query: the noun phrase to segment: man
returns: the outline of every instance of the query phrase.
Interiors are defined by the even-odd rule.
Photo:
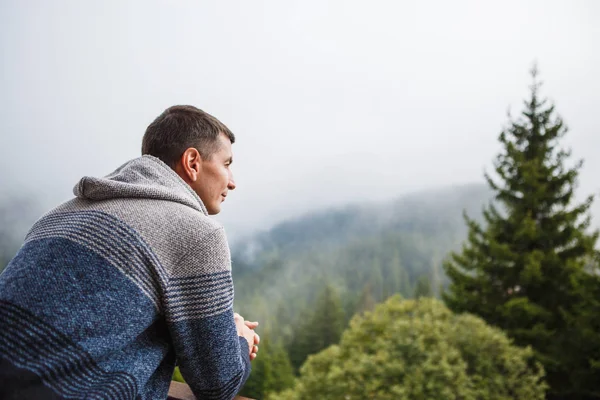
[[[232,310],[234,293],[228,244],[223,228],[207,216],[217,214],[230,191],[236,189],[231,170],[233,133],[213,116],[191,106],[174,106],[164,112],[147,128],[142,145],[142,156],[126,163],[104,178],[83,177],[74,188],[75,198],[54,209],[37,221],[28,234],[22,247],[0,277],[0,399],[57,399],[61,398],[130,399],[165,399],[176,360],[184,377],[199,399],[231,399],[242,387],[250,372],[250,361],[257,355],[259,338],[253,330],[258,324],[246,321]]]

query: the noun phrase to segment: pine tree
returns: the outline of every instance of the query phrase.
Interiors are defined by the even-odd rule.
[[[266,331],[261,337],[260,351],[257,357],[252,363],[252,371],[240,394],[251,398],[264,399],[269,393],[282,391],[294,385],[294,378],[293,369],[287,354],[280,343],[272,341],[270,333]]]
[[[248,378],[239,394],[242,396],[258,399],[263,398],[265,394],[264,387],[264,383],[266,379],[269,367],[268,362],[268,354],[266,357],[262,348],[260,350],[260,355],[256,359],[252,361],[251,372]]]
[[[394,294],[400,291],[401,286],[403,265],[402,266],[399,250],[393,246],[391,253],[391,258],[389,262],[385,271],[384,294],[384,299],[388,298]]]
[[[569,351],[564,353],[563,363],[570,372],[570,380],[573,386],[579,389],[589,399],[600,399],[600,352],[600,262],[591,260],[590,267],[592,273],[579,275],[574,281],[574,287],[581,293],[573,312],[565,315],[567,324],[570,328],[567,335],[563,335],[561,342],[557,343],[557,347],[563,347],[570,350],[574,345],[579,351]]]
[[[400,272],[400,287],[399,291],[402,296],[406,298],[410,297],[412,293],[412,288],[409,275],[406,269],[402,268]]]
[[[423,297],[433,297],[433,291],[432,286],[430,280],[427,275],[423,275],[419,277],[416,285],[413,298],[417,299]]]
[[[379,256],[374,256],[371,263],[369,267],[369,283],[371,287],[372,294],[376,302],[380,302],[384,300],[384,286],[385,284],[382,272],[382,264]]]
[[[313,352],[315,353],[329,346],[338,342],[345,326],[345,316],[338,293],[330,284],[327,284],[317,299],[315,307],[315,312],[312,321],[312,339],[314,346]]]
[[[370,281],[364,286],[359,298],[353,314],[362,314],[365,312],[372,311],[376,304],[376,302],[373,296]]]
[[[276,343],[269,345],[268,352],[269,356],[267,361],[269,362],[269,369],[264,384],[264,393],[267,394],[284,390],[293,386],[294,384],[294,374],[292,366],[287,353],[284,348],[280,343]]]
[[[560,117],[556,115],[554,106],[539,98],[539,84],[535,66],[532,70],[533,83],[530,96],[520,119],[511,121],[508,127],[498,136],[503,149],[496,159],[495,166],[498,182],[486,174],[486,179],[496,195],[496,201],[484,210],[485,228],[465,215],[469,231],[468,239],[460,253],[453,253],[443,266],[452,284],[443,296],[447,305],[456,312],[470,312],[503,329],[520,345],[531,345],[540,361],[544,364],[553,396],[564,395],[571,399],[584,398],[582,393],[589,393],[588,388],[577,387],[572,378],[576,373],[567,358],[580,350],[572,338],[570,319],[576,318],[578,305],[586,302],[581,298],[589,295],[589,291],[582,290],[583,284],[575,287],[574,282],[585,277],[585,263],[593,254],[598,232],[587,233],[590,223],[589,210],[593,197],[579,204],[574,204],[575,186],[582,160],[570,168],[565,165],[571,153],[559,147],[559,141],[568,131]]]
[[[326,284],[315,301],[312,314],[308,317],[301,318],[294,337],[288,349],[290,360],[295,369],[298,370],[308,355],[316,353],[329,346],[338,342],[345,327],[345,314],[338,293],[330,284]]]

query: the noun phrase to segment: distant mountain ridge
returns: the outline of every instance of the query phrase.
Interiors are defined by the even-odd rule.
[[[468,233],[463,218],[464,210],[472,218],[481,219],[482,209],[493,199],[493,194],[485,184],[470,184],[417,192],[386,202],[356,204],[314,212],[278,224],[271,229],[257,234],[237,243],[232,249],[232,260],[236,294],[236,309],[262,321],[263,326],[269,326],[269,320],[277,319],[276,333],[286,338],[286,333],[279,331],[282,321],[291,324],[311,307],[315,297],[326,284],[334,286],[341,297],[345,312],[349,316],[366,303],[379,302],[396,292],[410,298],[419,281],[427,279],[434,295],[445,281],[441,263],[450,251],[458,248]]]
[[[269,230],[252,235],[237,242],[232,249],[236,256],[250,261],[259,251],[269,251],[276,248],[280,251],[293,252],[340,244],[349,240],[367,237],[389,230],[409,232],[414,230],[426,233],[455,226],[459,229],[464,226],[462,214],[464,209],[471,217],[480,218],[483,206],[493,199],[493,193],[486,185],[475,183],[414,192],[390,201],[352,204],[308,213],[296,218],[279,223]]]

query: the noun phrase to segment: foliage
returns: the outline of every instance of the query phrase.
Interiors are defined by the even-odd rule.
[[[543,367],[533,361],[532,350],[514,346],[502,331],[487,325],[479,318],[469,315],[455,315],[439,301],[431,298],[424,298],[417,300],[402,300],[400,296],[394,296],[370,312],[355,317],[343,335],[340,344],[331,346],[316,355],[310,356],[301,369],[301,375],[294,387],[286,391],[272,395],[270,399],[296,400],[313,399],[372,399],[387,400],[451,399],[474,400],[543,399],[546,385],[543,381]]]
[[[555,115],[554,106],[539,98],[537,71],[534,67],[531,94],[520,119],[512,121],[499,137],[502,149],[496,160],[497,181],[486,175],[489,185],[495,191],[497,201],[484,211],[485,227],[465,216],[469,230],[468,239],[460,253],[453,253],[444,266],[452,285],[442,297],[453,311],[474,313],[488,322],[503,329],[520,345],[531,345],[538,359],[544,364],[553,396],[564,396],[570,399],[584,398],[592,392],[600,393],[600,379],[575,379],[576,376],[591,376],[593,364],[600,348],[577,343],[587,335],[598,337],[597,323],[577,317],[590,315],[590,308],[596,304],[589,280],[594,278],[584,268],[594,256],[598,232],[587,233],[590,221],[588,213],[592,197],[580,204],[574,204],[574,190],[581,161],[569,168],[565,164],[571,153],[559,147],[559,140],[568,132],[561,118]]]
[[[325,348],[338,342],[345,327],[345,317],[339,297],[335,289],[327,283],[319,295],[312,313],[307,313],[307,318],[302,319],[297,326],[295,334],[288,350],[292,364],[296,370],[300,367],[308,355],[316,353]]]
[[[568,377],[571,386],[577,390],[567,394],[565,398],[600,399],[600,387],[598,380],[600,373],[600,318],[597,318],[600,314],[600,264],[596,261],[592,261],[592,271],[588,274],[579,274],[573,280],[574,289],[578,292],[576,304],[572,308],[572,312],[563,314],[567,328],[563,334],[558,336],[556,342],[557,352],[564,348],[560,360],[562,369],[569,371]]]
[[[240,393],[241,395],[256,399],[264,399],[267,394],[284,390],[294,385],[294,373],[286,351],[280,343],[272,342],[268,334],[261,335],[261,341],[259,354],[256,359],[252,362],[252,371],[246,383]]]
[[[417,282],[417,283],[413,297],[417,299],[421,297],[431,297],[433,293],[431,286],[431,284],[427,276],[421,276]]]
[[[260,321],[262,329],[266,329],[288,349],[303,322],[312,318],[323,282],[328,282],[337,290],[345,315],[345,324],[357,312],[371,309],[377,303],[396,293],[409,297],[413,297],[418,279],[424,276],[430,281],[433,295],[437,295],[437,288],[445,282],[441,267],[443,256],[459,245],[467,234],[460,213],[463,208],[476,212],[489,198],[489,190],[482,185],[465,185],[409,195],[390,202],[327,210],[280,224],[270,230],[232,244],[232,265],[236,289],[235,310],[249,319]]]

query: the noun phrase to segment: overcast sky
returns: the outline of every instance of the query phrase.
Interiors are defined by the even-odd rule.
[[[267,227],[278,220],[305,211],[353,201],[387,199],[418,189],[481,181],[500,147],[496,137],[507,121],[507,109],[518,114],[528,90],[531,63],[537,59],[544,84],[542,94],[551,97],[570,129],[565,145],[572,147],[574,157],[586,159],[580,178],[580,196],[600,192],[600,2],[590,1],[280,1],[12,1],[0,0],[0,43],[2,54],[0,85],[0,191],[28,190],[48,208],[71,197],[72,188],[82,175],[106,175],[125,161],[139,156],[141,139],[146,126],[167,107],[174,104],[192,104],[216,116],[236,133],[234,172],[238,188],[228,199],[219,218],[232,236]]]

